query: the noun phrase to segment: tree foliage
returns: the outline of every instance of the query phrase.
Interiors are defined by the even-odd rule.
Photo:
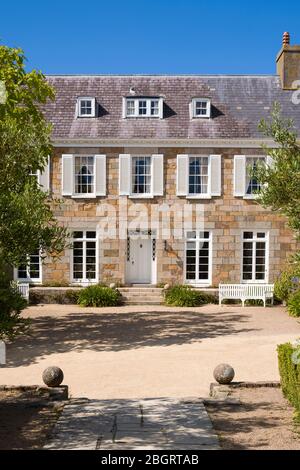
[[[22,334],[26,333],[30,325],[30,319],[21,317],[21,312],[27,305],[26,301],[18,291],[14,285],[10,283],[8,278],[4,273],[0,271],[0,340],[4,341],[11,340]]]
[[[257,199],[263,206],[286,217],[287,222],[291,229],[295,231],[296,236],[300,239],[300,147],[297,141],[297,137],[292,120],[283,118],[281,112],[279,105],[275,103],[269,120],[262,120],[259,125],[260,131],[267,137],[273,140],[275,144],[272,148],[264,146],[265,153],[270,157],[266,166],[259,165],[255,171],[255,175],[262,187]]]
[[[52,151],[50,138],[51,134],[51,127],[44,118],[41,107],[50,99],[54,99],[54,91],[41,72],[34,71],[27,72],[25,68],[25,58],[22,50],[0,45],[0,338],[11,339],[20,334],[25,332],[28,326],[28,321],[20,316],[22,309],[28,304],[10,284],[9,280],[2,281],[7,264],[17,266],[26,263],[30,254],[40,249],[42,256],[59,254],[66,245],[66,229],[60,226],[54,216],[53,210],[59,202],[43,191],[34,174],[43,170]]]
[[[293,230],[296,239],[300,240],[300,147],[297,140],[298,138],[292,120],[283,118],[281,112],[280,106],[275,103],[269,120],[262,120],[259,125],[260,131],[267,137],[273,140],[275,145],[270,148],[264,145],[265,154],[269,157],[267,160],[267,165],[258,165],[254,172],[254,174],[261,186],[261,190],[257,195],[257,201],[265,207],[286,217],[288,226]],[[277,297],[289,303],[291,298],[292,307],[289,306],[289,312],[299,310],[299,291],[295,292],[300,274],[300,254],[299,251],[292,255],[287,261],[287,266],[284,266],[280,276],[275,283],[275,293]]]
[[[25,58],[22,50],[0,46],[0,81],[5,84],[6,94],[6,100],[0,106],[0,249],[1,261],[16,265],[26,262],[27,255],[39,249],[45,254],[56,254],[61,252],[65,245],[66,230],[59,225],[53,214],[53,209],[59,202],[51,197],[42,190],[33,174],[44,169],[49,155],[52,151],[50,138],[51,134],[51,126],[45,121],[41,108],[49,99],[54,99],[54,92],[41,72],[36,71],[26,72],[25,65]]]

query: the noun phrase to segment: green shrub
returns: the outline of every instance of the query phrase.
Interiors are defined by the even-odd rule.
[[[77,304],[78,302],[80,291],[71,289],[70,289],[65,292],[66,303],[73,304]]]
[[[194,307],[209,303],[215,303],[216,299],[212,295],[199,291],[194,290],[188,286],[177,285],[172,287],[165,292],[165,303],[168,305],[183,307]]]
[[[216,296],[217,295],[211,294],[204,292],[197,291],[200,296],[201,294],[202,302],[204,304],[217,304],[218,302],[218,300]]]
[[[121,303],[121,296],[118,290],[103,286],[99,285],[93,285],[95,286],[90,286],[79,291],[78,300],[78,304],[85,307],[97,307],[116,306]]]
[[[28,328],[30,323],[29,319],[20,318],[21,311],[28,305],[26,301],[14,286],[7,285],[0,283],[0,340],[12,340],[16,337],[26,332]]]
[[[278,357],[279,370],[281,381],[281,385],[283,394],[296,409],[298,420],[300,415],[300,363],[296,365],[293,361],[293,355],[296,355],[296,358],[300,358],[300,346],[294,347],[289,343],[285,343],[287,344],[282,344],[277,347]]]
[[[286,270],[282,272],[279,278],[275,281],[274,286],[274,294],[276,298],[282,301],[288,301],[288,298],[295,288],[295,284],[293,281],[293,277],[300,277],[300,270],[299,263],[289,266]]]
[[[289,315],[295,317],[299,317],[300,315],[300,290],[297,291],[289,296],[287,304],[288,311]]]

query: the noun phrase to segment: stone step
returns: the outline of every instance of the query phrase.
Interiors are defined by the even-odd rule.
[[[161,292],[164,290],[160,288],[151,287],[153,288],[146,288],[128,287],[117,288],[121,292],[139,292],[143,293],[152,292]]]
[[[125,305],[159,305],[163,303],[164,297],[162,294],[162,290],[158,289],[131,290],[131,288],[124,291],[120,289],[122,296],[123,301]]]
[[[137,292],[125,291],[121,291],[119,292],[123,295],[130,296],[162,296],[163,294],[164,293],[152,291],[148,292]]]
[[[142,298],[155,297],[159,297],[159,298],[163,297],[163,294],[154,292],[145,293],[133,292],[121,292],[121,295],[125,297],[129,297],[133,298],[137,297]]]
[[[157,301],[162,301],[164,297],[160,296],[127,296],[123,295],[122,298],[125,300],[135,301],[143,302],[144,300],[148,300],[148,301],[152,300]]]
[[[159,305],[163,303],[164,298],[163,293],[163,289],[151,286],[136,285],[132,287],[123,287],[118,289],[121,293],[124,305]]]

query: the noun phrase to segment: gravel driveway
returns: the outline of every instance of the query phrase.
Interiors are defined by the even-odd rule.
[[[86,397],[98,399],[164,397],[194,397],[207,396],[214,366],[222,362],[228,362],[235,368],[236,374],[235,380],[247,381],[278,380],[276,345],[300,337],[300,324],[298,320],[288,317],[284,309],[280,307],[267,308],[257,307],[220,306],[213,305],[196,308],[172,308],[161,306],[106,308],[102,309],[55,305],[28,307],[24,314],[32,319],[31,336],[20,338],[7,347],[7,366],[0,369],[0,384],[41,384],[42,370],[51,365],[57,365],[63,369],[65,376],[64,383],[69,384],[72,397]]]

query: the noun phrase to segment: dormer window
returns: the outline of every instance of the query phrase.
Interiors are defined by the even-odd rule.
[[[77,106],[78,110],[78,117],[95,117],[95,98],[89,97],[79,97],[78,100]]]
[[[124,117],[152,117],[163,118],[163,98],[148,98],[140,97],[138,98],[124,98]]]
[[[203,98],[194,98],[192,101],[192,118],[210,118],[211,116],[211,103],[209,99]]]

